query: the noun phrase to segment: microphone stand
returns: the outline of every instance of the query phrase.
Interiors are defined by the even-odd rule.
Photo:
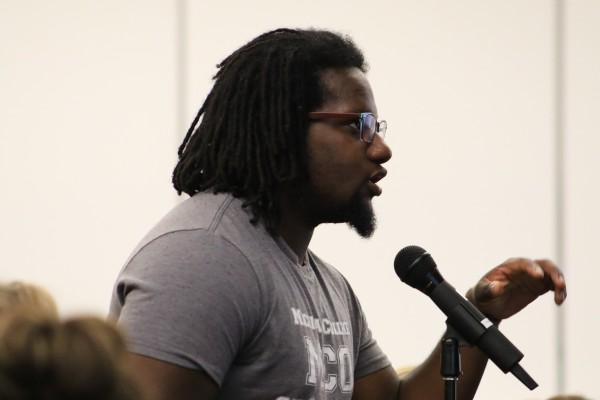
[[[457,383],[459,375],[462,373],[460,355],[460,346],[470,345],[464,339],[450,324],[447,323],[447,329],[441,341],[441,359],[440,372],[444,381],[444,400],[456,400],[457,392]]]
[[[445,384],[444,393],[444,400],[456,400],[456,395],[458,377],[461,373],[460,351],[460,347],[472,346],[451,324],[448,319],[446,321],[447,329],[441,341],[441,364],[440,371]],[[504,373],[510,372],[531,390],[539,386],[516,361],[512,366],[502,365],[496,363]],[[513,345],[514,350],[522,356]],[[511,352],[506,352],[510,356]],[[512,359],[508,356],[507,360]]]

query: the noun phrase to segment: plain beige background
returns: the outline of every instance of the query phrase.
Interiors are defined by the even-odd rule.
[[[441,336],[445,317],[427,297],[401,283],[393,271],[393,257],[404,245],[417,244],[431,252],[446,279],[463,293],[486,271],[511,256],[559,258],[569,281],[569,297],[559,316],[549,295],[502,325],[503,330],[525,355],[521,364],[541,386],[531,393],[519,382],[490,364],[477,399],[545,399],[560,389],[600,399],[597,380],[600,351],[599,292],[596,287],[600,233],[600,192],[598,151],[600,147],[600,2],[589,0],[564,1],[528,0],[284,1],[50,0],[0,0],[0,244],[0,280],[23,279],[43,284],[54,293],[64,314],[91,312],[105,315],[114,279],[130,251],[150,227],[179,200],[169,184],[178,145],[192,117],[209,90],[216,63],[252,37],[280,26],[329,28],[351,35],[365,52],[372,68],[369,73],[381,116],[389,122],[388,141],[394,152],[383,187],[385,195],[375,200],[381,227],[370,241],[360,239],[343,225],[318,228],[311,248],[346,274],[359,296],[377,338],[397,367],[420,362]],[[558,16],[564,20],[563,49],[557,52]]]

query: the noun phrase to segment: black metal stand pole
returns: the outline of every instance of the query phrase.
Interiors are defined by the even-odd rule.
[[[457,384],[458,378],[461,373],[460,353],[459,346],[459,340],[455,337],[450,337],[449,332],[447,334],[441,341],[441,364],[440,371],[444,381],[444,400],[455,400],[457,392]]]

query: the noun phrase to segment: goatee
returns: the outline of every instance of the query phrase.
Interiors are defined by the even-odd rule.
[[[377,224],[376,217],[370,200],[365,200],[364,195],[363,197],[358,192],[352,199],[348,209],[348,217],[347,224],[363,238],[370,238],[375,232]]]

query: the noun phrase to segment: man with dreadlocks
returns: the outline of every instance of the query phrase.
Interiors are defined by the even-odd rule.
[[[327,31],[278,29],[259,36],[228,56],[218,67],[214,85],[193,122],[179,150],[179,161],[172,176],[176,191],[190,195],[157,224],[132,253],[116,282],[110,310],[129,337],[130,364],[150,400],[179,399],[283,400],[342,399],[440,399],[445,391],[439,372],[439,344],[425,363],[400,378],[371,334],[357,297],[341,274],[308,249],[314,228],[323,223],[347,223],[365,238],[374,233],[375,221],[371,200],[383,192],[377,183],[387,174],[382,165],[391,158],[391,151],[384,141],[386,122],[377,120],[377,108],[366,74],[367,67],[363,55],[350,38]],[[557,304],[565,300],[565,284],[559,269],[549,260],[512,259],[489,271],[468,294],[468,298],[495,322],[510,316],[550,289],[554,291]],[[488,359],[475,348],[466,348],[461,353],[464,372],[458,392],[460,400],[473,397]]]

